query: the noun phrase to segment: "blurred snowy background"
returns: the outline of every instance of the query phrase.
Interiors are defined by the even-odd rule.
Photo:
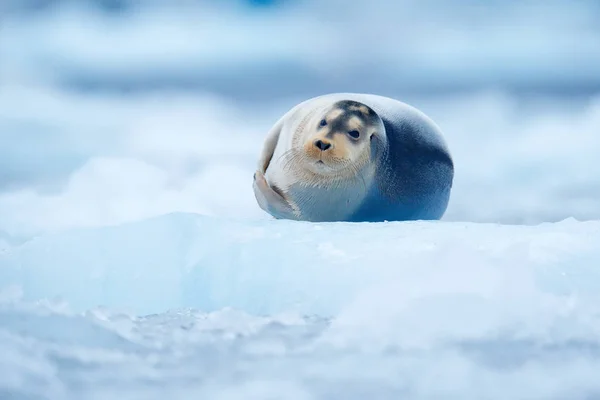
[[[600,166],[596,162],[600,149],[600,3],[594,0],[534,1],[413,0],[352,2],[338,0],[2,0],[0,13],[0,229],[16,237],[52,230],[126,222],[178,210],[211,215],[266,219],[252,197],[251,178],[264,135],[279,115],[304,98],[332,91],[372,92],[392,96],[421,108],[443,128],[456,162],[455,188],[445,220],[533,224],[573,217],[583,220],[600,217]]]
[[[599,399],[600,333],[599,266],[600,247],[600,3],[596,0],[511,1],[441,0],[0,0],[0,383],[1,400],[128,399],[394,399],[398,398],[493,399]],[[445,222],[372,224],[315,224],[273,221],[256,206],[250,183],[265,133],[281,114],[303,99],[332,91],[371,92],[391,96],[419,107],[442,127],[454,156],[457,177]]]

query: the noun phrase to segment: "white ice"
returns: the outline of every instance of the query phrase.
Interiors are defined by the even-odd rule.
[[[600,366],[600,269],[600,222],[565,221],[528,227],[454,222],[421,222],[374,224],[316,224],[285,221],[245,221],[179,213],[113,227],[83,229],[40,237],[16,246],[0,257],[0,287],[4,288],[0,313],[0,393],[10,398],[101,399],[214,398],[283,398],[290,399],[431,397],[504,399],[509,398],[580,398],[600,392],[597,370]]]
[[[374,0],[352,8],[337,0],[292,2],[266,13],[237,8],[243,2],[143,1],[136,12],[107,15],[93,11],[97,1],[1,1],[0,54],[0,400],[162,399],[579,399],[600,397],[600,240],[599,95],[576,95],[598,87],[598,7],[595,1],[556,1],[551,8],[539,2],[494,2],[494,13],[467,2]],[[453,152],[457,170],[451,203],[443,221],[378,224],[314,224],[272,220],[256,206],[250,182],[263,135],[282,112],[306,97],[332,88],[385,93],[420,107],[440,125]],[[509,89],[530,85],[559,95],[522,96]],[[35,13],[5,12],[32,3],[59,4]],[[207,85],[196,92],[187,86],[193,81]],[[463,92],[443,92],[459,83]]]

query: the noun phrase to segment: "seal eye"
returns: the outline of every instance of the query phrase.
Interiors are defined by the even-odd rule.
[[[358,139],[360,135],[358,131],[357,130],[353,130],[348,132],[348,135],[355,139]]]
[[[322,127],[326,125],[327,125],[327,123],[325,119],[323,119],[321,120],[319,125]]]

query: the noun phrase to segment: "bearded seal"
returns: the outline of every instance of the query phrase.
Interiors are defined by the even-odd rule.
[[[369,222],[441,219],[448,207],[454,176],[454,163],[440,128],[426,115],[414,107],[395,99],[373,94],[347,93],[333,93],[311,98],[296,105],[282,116],[267,133],[254,176],[253,189],[258,206],[275,218],[315,222]]]

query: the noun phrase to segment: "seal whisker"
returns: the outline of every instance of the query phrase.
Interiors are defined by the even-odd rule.
[[[304,160],[304,155],[300,152],[295,149],[292,149],[288,151],[282,156],[282,159],[285,155],[285,157],[282,161],[282,170],[286,171],[287,173],[291,168],[292,170],[293,166],[299,162]]]
[[[284,161],[291,156],[293,156],[294,153],[296,149],[295,148],[291,148],[283,153],[283,154],[278,157],[277,161],[284,160]]]
[[[281,161],[282,163],[282,167],[285,169],[289,163],[293,161],[296,157],[296,153],[294,148],[292,148],[283,153],[277,160],[278,162]]]

